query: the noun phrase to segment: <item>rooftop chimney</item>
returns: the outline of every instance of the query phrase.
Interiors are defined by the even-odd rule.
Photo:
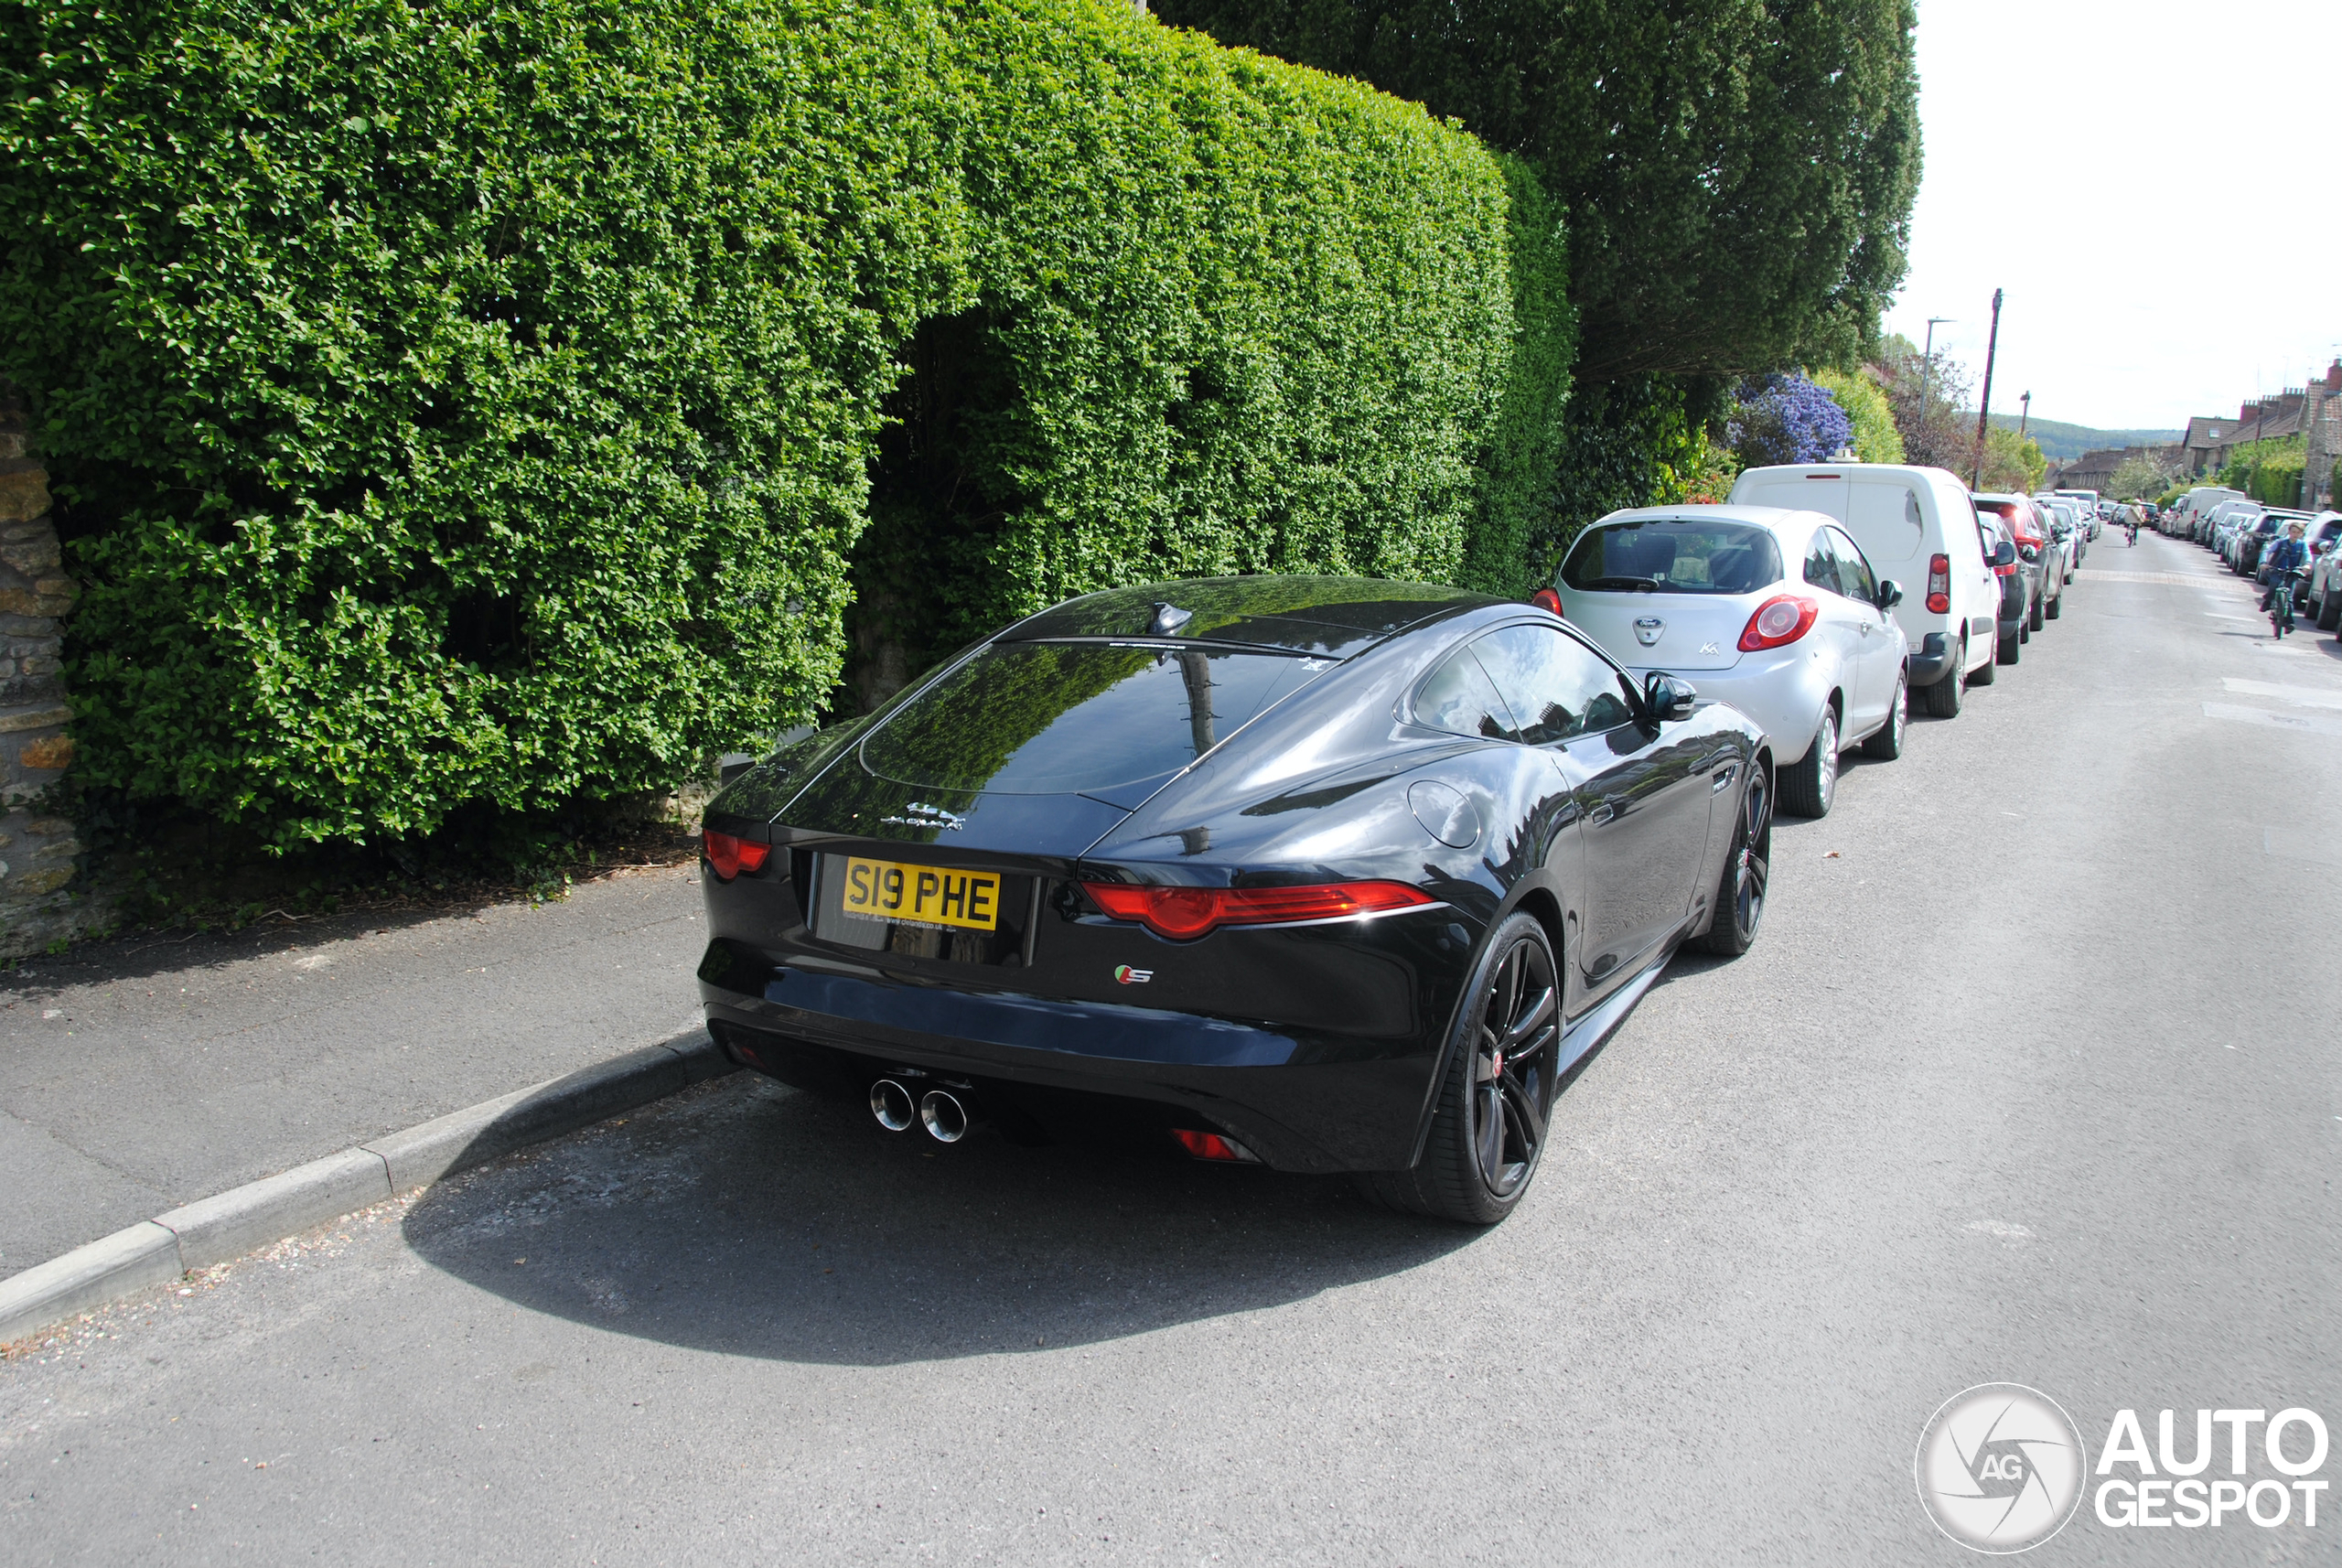
[[[2342,359],[2337,359],[2325,374],[2323,384],[2329,395],[2342,392]]]

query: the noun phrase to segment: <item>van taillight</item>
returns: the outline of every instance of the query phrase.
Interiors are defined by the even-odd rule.
[[[1950,613],[1950,562],[1948,554],[1932,555],[1929,564],[1926,602],[1928,612],[1935,614]]]

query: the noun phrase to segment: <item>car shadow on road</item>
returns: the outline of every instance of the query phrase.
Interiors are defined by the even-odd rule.
[[[865,1112],[741,1072],[628,1117],[499,1161],[435,1187],[415,1201],[403,1222],[407,1244],[426,1262],[520,1307],[654,1341],[768,1359],[876,1366],[1093,1343],[1294,1302],[1436,1260],[1484,1232],[1384,1212],[1358,1197],[1346,1180],[1206,1166],[1145,1149],[1019,1148],[983,1128],[955,1147],[880,1130]]]

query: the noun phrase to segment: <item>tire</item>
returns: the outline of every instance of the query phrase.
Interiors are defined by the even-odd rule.
[[[2319,630],[2333,631],[2342,621],[2342,597],[2337,597],[2329,586],[2329,590],[2321,601],[2316,622]]]
[[[2025,628],[2029,631],[2038,630],[2042,628],[2045,618],[2045,606],[2047,595],[2031,605]]]
[[[1753,943],[1763,914],[1769,867],[1772,799],[1764,762],[1758,758],[1751,760],[1749,781],[1742,795],[1740,816],[1715,895],[1710,929],[1686,945],[1697,950],[1731,958],[1744,954]]]
[[[1997,678],[1997,666],[2016,664],[2021,657],[2020,649],[2023,634],[2020,630],[1997,639],[1994,660],[1979,671],[1974,681],[1975,685],[1993,684]]]
[[[1964,687],[1967,677],[1964,668],[1968,646],[1964,637],[1960,653],[1950,671],[1935,682],[1922,689],[1925,710],[1930,716],[1945,719],[1957,717],[1961,711],[1964,701]]]
[[[2056,619],[2060,618],[2062,610],[2062,593],[2047,604],[2043,613],[2047,619]]]
[[[1562,1021],[1560,972],[1542,926],[1531,916],[1516,912],[1499,926],[1476,967],[1455,1033],[1423,1154],[1412,1170],[1361,1173],[1357,1185],[1367,1197],[1393,1208],[1468,1224],[1491,1225],[1505,1219],[1527,1191],[1542,1156],[1554,1096]]]
[[[1816,820],[1827,815],[1832,804],[1838,771],[1838,714],[1834,705],[1825,704],[1813,741],[1803,759],[1780,774],[1776,782],[1782,808],[1799,816]]]
[[[1865,756],[1877,760],[1889,761],[1896,759],[1902,755],[1907,729],[1909,693],[1906,677],[1898,671],[1897,686],[1885,725],[1864,740],[1863,746]]]

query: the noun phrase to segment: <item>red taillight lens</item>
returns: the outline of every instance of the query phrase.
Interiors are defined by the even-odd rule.
[[[1925,602],[1928,611],[1934,614],[1946,614],[1950,612],[1950,562],[1948,554],[1936,554],[1930,557]]]
[[[1540,607],[1545,608],[1557,616],[1564,616],[1563,606],[1556,591],[1551,586],[1539,588],[1532,596],[1531,602]]]
[[[769,857],[772,846],[768,843],[754,842],[708,829],[702,833],[704,856],[720,879],[728,882],[743,871],[753,873],[761,869]]]
[[[1816,600],[1783,594],[1761,605],[1751,617],[1737,643],[1742,651],[1755,651],[1792,643],[1801,638],[1816,623],[1820,607]]]
[[[1255,888],[1213,888],[1084,883],[1083,886],[1101,909],[1115,919],[1138,921],[1158,936],[1181,941],[1199,938],[1219,926],[1277,924],[1347,918],[1431,904],[1435,900],[1413,886],[1393,882],[1365,882],[1303,886]]]
[[[1188,1129],[1174,1129],[1172,1135],[1190,1155],[1198,1159],[1241,1163],[1261,1163],[1258,1156],[1244,1146],[1218,1133]]]

